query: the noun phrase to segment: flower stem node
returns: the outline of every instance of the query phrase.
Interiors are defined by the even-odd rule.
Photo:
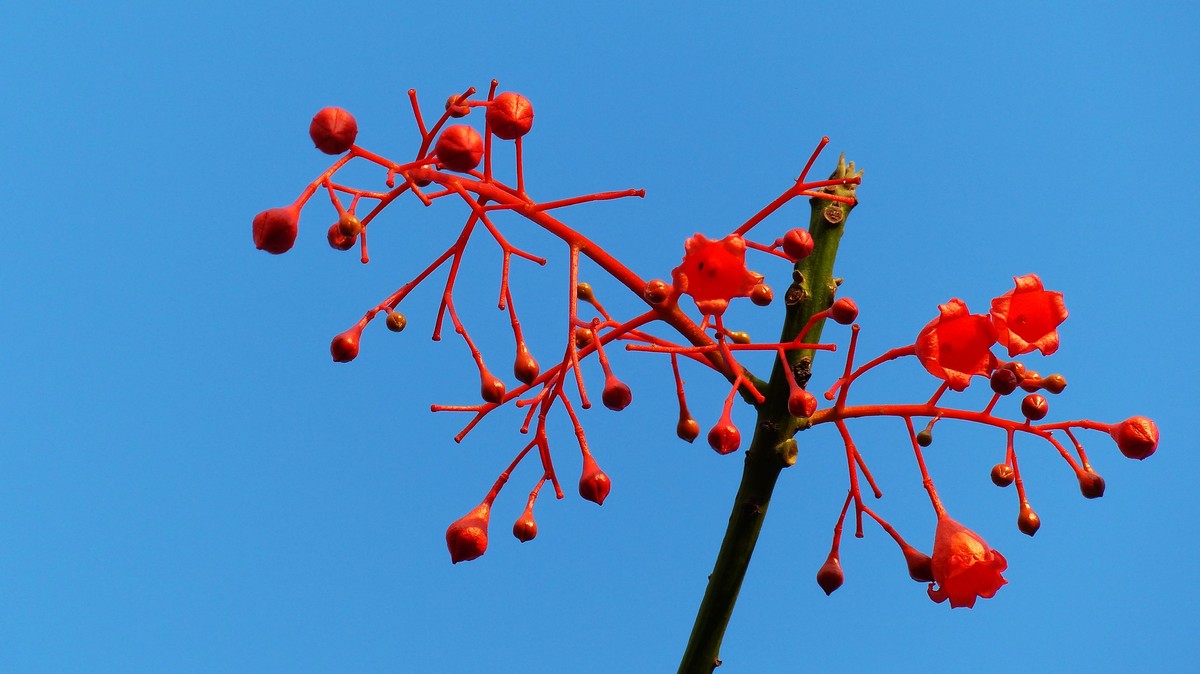
[[[309,134],[316,148],[327,154],[337,155],[347,152],[353,145],[356,139],[358,128],[355,118],[346,110],[336,107],[326,107],[319,111],[313,118],[310,124]]]
[[[527,134],[532,127],[534,116],[532,105],[528,99],[519,94],[511,92],[504,92],[495,97],[488,105],[485,117],[492,133],[499,138],[506,140],[514,140]]]
[[[1002,488],[1007,487],[1013,483],[1015,478],[1015,472],[1009,464],[1005,463],[999,463],[992,467],[990,474],[991,481],[997,486]]]
[[[274,208],[261,212],[255,216],[252,225],[253,240],[257,249],[273,254],[283,254],[292,248],[296,240],[298,232],[299,209],[293,206],[279,208]]]
[[[857,319],[859,312],[857,305],[851,298],[839,298],[832,305],[830,311],[830,316],[836,322],[843,325],[847,325],[851,324]]]
[[[796,464],[798,456],[798,445],[793,438],[789,438],[775,445],[775,454],[780,457],[782,464],[786,467],[790,467]]]
[[[330,348],[331,354],[335,362],[349,362],[355,359],[359,353],[361,335],[363,328],[361,325],[357,325],[338,335],[332,340]]]
[[[1032,421],[1037,421],[1042,419],[1048,414],[1048,401],[1044,396],[1035,393],[1031,393],[1022,400],[1021,409],[1024,416]]]
[[[388,312],[386,316],[385,323],[388,330],[398,333],[403,331],[407,325],[407,320],[404,314],[394,310]]]
[[[736,451],[740,445],[741,435],[736,426],[727,417],[723,417],[710,431],[707,436],[710,447],[720,454],[725,455]]]
[[[830,554],[825,563],[821,566],[816,575],[816,579],[818,584],[827,596],[831,594],[843,585],[845,577],[837,554]]]
[[[806,229],[799,228],[795,228],[788,231],[782,239],[781,243],[784,253],[794,262],[798,262],[808,257],[814,249],[815,243],[811,235]]]
[[[1112,426],[1109,432],[1122,454],[1131,459],[1143,460],[1155,452],[1159,439],[1159,432],[1155,423],[1146,417],[1135,416]]]
[[[624,383],[611,374],[606,379],[602,395],[603,404],[609,409],[615,411],[620,411],[627,407],[631,402],[632,396],[630,388]]]
[[[451,170],[464,173],[468,172],[477,167],[482,159],[484,150],[482,138],[475,129],[467,125],[451,125],[443,131],[435,146],[435,153],[440,163],[445,167]]]
[[[1040,518],[1032,508],[1027,503],[1022,505],[1019,514],[1017,521],[1018,527],[1021,532],[1032,537],[1037,532],[1040,527]]]
[[[610,493],[611,487],[611,480],[597,465],[590,453],[584,455],[583,469],[579,484],[579,493],[585,499],[601,505]]]
[[[928,588],[928,594],[933,601],[940,603],[948,599],[952,608],[964,607],[972,609],[978,598],[991,598],[1006,581],[1001,574],[1008,566],[1004,556],[989,547],[982,538],[945,514],[939,516],[933,550],[931,567],[933,579]]]
[[[446,533],[446,539],[452,562],[456,564],[461,561],[471,561],[481,556],[486,551],[488,543],[488,527],[490,516],[490,504],[482,503],[473,510],[449,526]]]

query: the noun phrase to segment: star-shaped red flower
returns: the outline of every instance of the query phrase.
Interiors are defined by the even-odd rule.
[[[1059,339],[1056,328],[1069,316],[1061,292],[1045,291],[1038,275],[1031,274],[1013,278],[1017,287],[992,300],[991,317],[999,342],[1008,348],[1009,357],[1038,350],[1044,355],[1050,355],[1058,349]]]
[[[931,564],[934,583],[929,584],[928,595],[938,604],[948,599],[952,608],[964,607],[972,608],[978,598],[991,598],[1006,581],[1001,574],[1007,567],[1007,562],[999,552],[989,548],[986,542],[976,534],[948,516],[942,515],[939,519],[936,531]]]
[[[987,315],[972,315],[962,301],[956,298],[939,306],[940,316],[925,326],[919,334],[915,346],[916,354],[922,364],[931,374],[947,382],[951,390],[960,391],[967,389],[972,375],[988,376],[995,367],[995,357],[990,350],[996,340],[991,321]]]
[[[720,240],[711,240],[701,234],[696,234],[685,242],[685,254],[681,265],[673,269],[672,276],[677,289],[692,296],[698,308],[705,314],[719,315],[724,312],[732,298],[749,296],[753,288],[764,280],[762,275],[748,270],[745,263],[746,244],[742,236],[730,235]]]

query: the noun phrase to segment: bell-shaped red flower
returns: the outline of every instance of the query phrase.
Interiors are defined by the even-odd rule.
[[[1059,339],[1056,328],[1069,316],[1061,292],[1045,291],[1039,276],[1030,274],[1013,278],[1017,287],[992,300],[991,317],[998,341],[1007,348],[1010,357],[1038,350],[1044,355],[1050,355],[1058,349]]]
[[[991,321],[987,315],[972,315],[961,300],[955,298],[939,306],[940,316],[925,326],[918,335],[915,346],[916,354],[924,368],[935,376],[947,382],[951,390],[960,391],[967,389],[972,375],[988,376],[994,370],[996,360],[990,349],[996,340]]]
[[[675,268],[672,273],[675,286],[679,291],[691,295],[700,311],[706,314],[721,315],[732,298],[749,296],[756,285],[762,283],[763,275],[747,270],[745,260],[746,244],[742,236],[730,235],[720,240],[711,240],[701,234],[696,234],[685,242],[685,254],[681,265]]]
[[[933,601],[940,603],[948,599],[952,608],[964,607],[973,608],[977,598],[991,598],[1006,581],[1000,574],[1007,568],[1007,561],[998,551],[992,550],[982,538],[956,521],[945,515],[941,515],[936,529],[931,568],[934,582],[929,584],[928,593]]]

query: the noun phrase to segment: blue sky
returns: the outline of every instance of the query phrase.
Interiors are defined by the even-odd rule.
[[[541,200],[636,186],[647,198],[581,206],[561,214],[646,277],[667,277],[690,234],[724,234],[788,186],[822,134],[833,138],[815,173],[826,173],[841,150],[867,171],[837,266],[861,312],[863,355],[906,344],[951,296],[980,311],[1018,275],[1035,272],[1067,298],[1062,351],[1035,368],[1064,373],[1071,385],[1051,402],[1051,419],[1155,417],[1164,442],[1147,462],[1126,461],[1101,434],[1084,440],[1109,489],[1101,501],[1084,501],[1068,471],[1043,446],[1019,446],[1026,483],[1044,525],[1033,540],[1016,531],[1014,495],[991,486],[986,473],[1004,451],[1002,435],[944,422],[926,458],[948,508],[1009,558],[1008,586],[970,612],[931,603],[878,528],[842,546],[847,585],[827,599],[814,582],[845,488],[844,453],[832,428],[802,435],[800,461],[783,475],[723,649],[724,672],[911,669],[1173,671],[1194,663],[1197,451],[1193,431],[1197,216],[1198,11],[1186,4],[1010,3],[1003,8],[765,3],[756,8],[470,3],[347,3],[28,5],[6,8],[0,26],[0,136],[7,243],[0,253],[0,571],[0,670],[19,672],[671,671],[678,662],[727,519],[742,460],[674,439],[672,382],[665,358],[613,352],[614,367],[634,390],[634,405],[617,415],[597,407],[583,415],[591,446],[615,486],[603,508],[576,497],[538,502],[539,538],[522,545],[506,533],[535,474],[520,473],[497,502],[490,551],[479,561],[450,565],[444,527],[475,505],[523,443],[517,413],[497,414],[459,446],[451,440],[465,419],[428,412],[429,402],[473,403],[478,385],[461,342],[428,340],[439,291],[431,284],[408,301],[409,330],[397,337],[372,324],[354,364],[330,363],[328,342],[445,248],[465,215],[459,207],[398,203],[373,231],[371,265],[327,248],[323,205],[307,209],[296,249],[278,258],[252,249],[249,220],[260,210],[288,202],[329,163],[307,139],[308,119],[326,104],[356,114],[363,147],[406,158],[417,144],[405,91],[415,87],[427,107],[494,78],[531,98],[538,117],[525,149],[528,191]],[[926,551],[935,526],[901,426],[868,420],[853,431],[886,495],[875,507]],[[560,244],[513,219],[504,225],[514,241],[554,260],[545,270],[518,264],[515,284],[535,351],[558,349],[565,278]],[[504,317],[493,310],[496,259],[481,246],[477,271],[462,286],[469,321],[507,364]],[[855,391],[863,400],[924,401],[934,386],[918,366],[898,362]],[[685,369],[692,408],[705,428],[718,417],[724,385],[706,372]],[[579,468],[570,428],[557,418],[551,437],[565,485]],[[619,289],[586,267],[583,275],[618,314],[636,310]],[[771,310],[732,313],[755,336],[778,330]],[[762,226],[781,232],[806,220],[807,205],[793,205]],[[789,270],[760,257],[752,266],[783,288]],[[815,381],[829,385],[841,360],[820,359]]]

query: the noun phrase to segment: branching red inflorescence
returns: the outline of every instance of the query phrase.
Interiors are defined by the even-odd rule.
[[[706,439],[719,454],[730,454],[741,446],[741,433],[731,418],[738,395],[759,410],[783,408],[790,429],[785,436],[822,424],[834,424],[846,449],[849,490],[836,524],[831,552],[816,577],[828,594],[845,582],[839,555],[842,525],[853,504],[856,537],[862,537],[864,515],[879,524],[898,544],[912,579],[929,584],[929,596],[957,608],[994,595],[1003,583],[1004,557],[948,515],[938,497],[920,449],[932,444],[934,425],[943,420],[967,420],[1005,433],[1005,460],[992,468],[991,479],[999,486],[1016,485],[1019,529],[1033,536],[1041,522],[1027,500],[1015,449],[1017,434],[1047,441],[1075,473],[1084,497],[1095,498],[1104,493],[1104,481],[1093,469],[1075,432],[1089,430],[1108,432],[1124,455],[1143,460],[1157,449],[1158,428],[1143,416],[1110,425],[1087,420],[1039,424],[1050,412],[1046,394],[1059,394],[1067,384],[1061,375],[1040,376],[1020,363],[1000,361],[992,351],[998,343],[1012,358],[1036,350],[1047,356],[1058,348],[1058,327],[1067,316],[1061,293],[1045,290],[1036,274],[1014,278],[1016,287],[993,300],[989,314],[971,314],[962,300],[950,299],[908,346],[895,348],[854,369],[859,325],[853,324],[842,375],[823,396],[833,404],[823,409],[793,366],[798,354],[837,349],[805,336],[819,333],[825,317],[847,326],[858,319],[858,307],[850,298],[832,298],[779,342],[757,342],[724,324],[729,302],[746,297],[759,306],[771,305],[775,294],[745,262],[748,249],[795,264],[796,279],[803,260],[814,254],[814,235],[794,227],[767,244],[748,239],[750,232],[792,199],[805,196],[827,206],[825,218],[836,226],[846,215],[834,205],[854,205],[853,189],[862,175],[842,160],[830,180],[808,181],[807,175],[828,139],[819,143],[794,185],[729,234],[713,239],[697,233],[685,242],[683,259],[666,280],[645,280],[579,232],[549,214],[554,210],[589,202],[645,195],[634,188],[539,203],[525,191],[522,144],[533,127],[533,104],[519,93],[498,94],[494,80],[485,99],[474,99],[474,88],[449,97],[437,121],[427,127],[414,90],[408,93],[420,138],[414,159],[395,162],[357,146],[358,123],[344,109],[324,108],[314,118],[309,132],[319,150],[344,155],[306,187],[292,204],[264,211],[253,219],[255,246],[276,255],[290,250],[296,240],[301,209],[321,190],[328,195],[338,219],[326,232],[330,247],[343,251],[359,245],[363,263],[367,262],[367,232],[377,215],[408,192],[427,206],[440,198],[464,203],[466,220],[452,243],[424,269],[333,339],[330,349],[335,362],[355,360],[366,325],[383,312],[389,330],[400,333],[408,324],[399,307],[411,292],[441,268],[447,270],[432,337],[438,341],[446,316],[462,338],[479,374],[481,403],[431,406],[434,412],[466,412],[471,418],[454,440],[461,441],[488,413],[509,403],[526,411],[521,433],[534,433],[478,506],[450,526],[446,535],[452,562],[471,560],[485,553],[492,505],[514,469],[529,456],[537,456],[542,470],[512,531],[523,543],[538,535],[533,509],[542,487],[550,482],[558,499],[564,496],[551,456],[546,418],[557,405],[569,416],[583,458],[578,490],[582,497],[602,505],[612,484],[593,456],[576,409],[591,406],[580,364],[594,354],[604,374],[601,398],[607,408],[620,412],[633,402],[633,391],[615,374],[607,351],[613,342],[623,342],[627,351],[669,354],[678,403],[677,436],[692,443],[702,430],[687,405],[679,363],[682,356],[722,375],[731,388]],[[906,542],[889,523],[863,503],[860,475],[877,499],[883,496],[851,434],[847,421],[865,417],[890,417],[903,421],[938,522],[931,557]],[[569,301],[560,356],[536,358],[525,340],[508,278],[513,256],[543,266],[548,260],[510,244],[494,218],[505,211],[527,219],[564,244]],[[483,231],[500,248],[502,267],[497,307],[508,314],[515,346],[512,386],[491,371],[457,311],[454,290],[466,246],[474,233]],[[847,402],[853,383],[885,362],[912,355],[941,383],[925,403],[852,405]],[[588,259],[644,303],[643,312],[623,320],[612,316],[580,276],[581,257]],[[334,182],[339,171],[354,159],[377,165],[385,172],[384,188],[362,189]],[[947,393],[965,391],[975,377],[987,377],[993,394],[983,410],[962,409],[940,402]],[[769,352],[782,367],[782,378],[769,384],[753,375],[737,358],[758,351]],[[504,151],[501,141],[513,141],[516,158],[515,186],[501,181],[493,172],[494,153]],[[1019,420],[993,414],[1001,398],[1023,389]],[[450,119],[468,119],[476,108],[484,108],[483,130]],[[648,332],[656,323],[674,330],[668,339]],[[691,317],[679,299],[689,296],[700,315]],[[797,302],[797,285],[788,290],[788,306]],[[1067,437],[1079,460],[1061,443],[1061,435]],[[929,420],[919,433],[913,420]]]

